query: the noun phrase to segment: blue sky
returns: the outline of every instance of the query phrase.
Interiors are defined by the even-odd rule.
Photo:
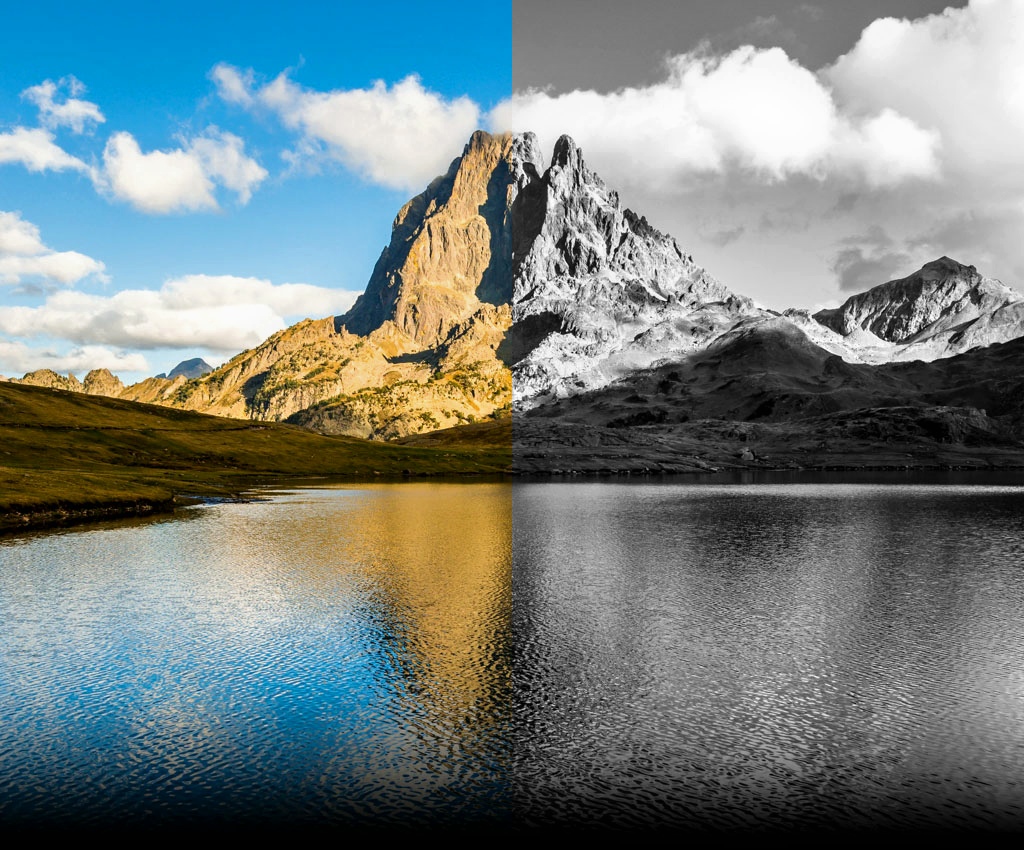
[[[129,381],[167,369],[191,355],[223,360],[294,320],[338,313],[363,289],[400,206],[449,164],[489,109],[511,91],[511,3],[478,4],[468,15],[464,3],[225,3],[208,1],[147,4],[44,2],[8,6],[0,40],[0,374],[17,375],[31,368],[51,367],[66,373],[105,365]]]
[[[497,3],[222,3],[213,0],[145,5],[36,2],[8,7],[0,33],[0,375],[45,368],[78,373],[105,366],[129,382],[198,355],[216,364],[301,318],[341,314],[364,287],[399,207],[449,165],[475,128],[537,132],[548,150],[562,132],[574,136],[588,163],[638,212],[666,231],[728,287],[773,308],[822,308],[947,254],[1013,286],[1024,287],[1024,0],[868,0],[854,5],[841,0],[686,0],[520,0]]]

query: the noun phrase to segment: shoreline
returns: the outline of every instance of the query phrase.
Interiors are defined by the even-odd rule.
[[[261,477],[230,491],[175,493],[164,499],[119,499],[108,501],[69,501],[59,504],[22,505],[0,512],[0,539],[24,532],[75,527],[94,523],[174,514],[176,509],[198,504],[253,501],[261,498],[257,490],[331,484],[395,484],[430,481],[450,483],[507,482],[537,482],[654,481],[670,479],[718,479],[725,484],[738,478],[766,476],[815,476],[825,473],[882,474],[887,475],[906,474],[975,473],[980,475],[1019,474],[1024,484],[1024,464],[977,465],[925,464],[902,465],[834,463],[800,467],[750,463],[707,468],[692,467],[644,469],[597,466],[588,468],[516,469],[502,473],[407,473],[400,475],[341,475]]]
[[[238,486],[227,490],[218,488],[202,493],[194,487],[175,492],[165,499],[137,498],[102,500],[66,500],[56,504],[23,502],[11,508],[0,510],[0,538],[23,532],[72,527],[98,522],[147,517],[173,513],[176,509],[198,504],[213,504],[221,502],[245,502],[259,500],[258,489],[321,484],[343,484],[402,483],[416,481],[472,482],[510,480],[512,472],[416,472],[404,471],[400,474],[381,474],[369,476],[364,474],[303,476],[299,475],[259,476],[250,481],[238,481]]]

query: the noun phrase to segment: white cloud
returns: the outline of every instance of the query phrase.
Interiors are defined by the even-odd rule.
[[[243,71],[227,64],[221,63],[214,67],[209,74],[211,80],[215,83],[219,96],[227,102],[247,107],[251,107],[254,103],[253,91],[256,87],[254,72],[250,69]]]
[[[58,252],[46,246],[42,241],[38,227],[22,218],[20,213],[0,211],[0,283],[14,285],[30,282],[41,282],[48,284],[70,285],[92,275],[103,277],[104,264],[79,252],[71,251]]]
[[[820,181],[832,178],[866,182],[874,186],[891,185],[910,179],[928,179],[938,176],[938,136],[888,107],[856,117],[845,114],[820,78],[791,59],[781,48],[757,49],[748,44],[720,57],[700,50],[672,58],[667,80],[644,88],[626,88],[606,95],[584,90],[554,96],[537,90],[518,94],[498,105],[490,116],[495,129],[534,130],[549,144],[561,133],[569,133],[612,181],[637,185],[654,192],[673,192],[704,176],[739,172],[752,180],[770,183],[798,176]]]
[[[106,296],[63,290],[50,295],[41,307],[0,307],[0,331],[14,337],[47,337],[67,340],[78,344],[109,345],[128,348],[203,348],[232,353],[257,345],[287,325],[287,317],[316,317],[344,312],[355,301],[356,293],[301,284],[274,285],[266,280],[228,276],[189,275],[166,282],[159,290],[125,290]]]
[[[90,122],[98,124],[106,121],[97,104],[75,97],[85,91],[84,85],[73,76],[68,75],[55,82],[48,79],[42,83],[24,90],[20,95],[36,105],[40,112],[40,120],[43,125],[50,128],[69,127],[76,133],[83,133]],[[62,91],[66,93],[60,103],[55,99]]]
[[[112,350],[101,346],[87,346],[77,347],[65,352],[58,351],[51,347],[39,348],[30,347],[20,342],[0,341],[0,372],[13,376],[21,376],[29,372],[41,369],[49,369],[60,374],[71,372],[80,375],[93,369],[106,368],[114,372],[149,372],[147,360],[142,354]]]
[[[452,158],[458,154],[480,122],[479,108],[468,96],[449,100],[423,87],[419,79],[412,75],[391,86],[379,80],[370,88],[321,92],[304,89],[283,73],[266,85],[257,86],[252,72],[220,64],[210,74],[223,100],[252,109],[259,107],[275,113],[285,126],[301,134],[297,148],[290,156],[295,161],[334,159],[371,181],[392,188],[417,190],[446,170]]]
[[[916,20],[878,19],[868,26],[853,49],[822,73],[848,112],[859,115],[891,110],[920,126],[933,128],[942,138],[944,169],[956,179],[984,179],[987,188],[996,189],[998,183],[1017,192],[1024,190],[1024,163],[1020,153],[1024,148],[1024,4],[1017,0],[976,0],[963,8],[947,8],[944,12]]]
[[[54,142],[54,135],[46,129],[37,128],[15,127],[12,131],[0,134],[0,164],[20,164],[33,172],[72,170],[82,172],[94,177],[95,171],[83,161],[69,154]]]
[[[236,193],[240,204],[247,203],[255,189],[267,175],[267,171],[244,153],[244,142],[237,136],[211,127],[202,135],[186,142],[184,147],[169,151],[155,151],[144,153],[131,133],[118,132],[108,140],[103,155],[107,185],[115,197],[127,201],[143,212],[161,214],[179,211],[214,210],[220,208],[214,191],[218,185]]]

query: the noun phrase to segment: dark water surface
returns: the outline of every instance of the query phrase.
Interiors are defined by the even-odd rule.
[[[1021,829],[1024,825],[1024,487],[848,484],[538,484],[514,488],[514,773],[518,818],[534,824],[666,825],[705,829],[772,828]]]
[[[209,505],[170,518],[0,539],[0,825],[309,824],[475,824],[501,831],[512,825],[836,828],[862,827],[1024,829],[1024,490],[1019,477],[976,483],[872,483],[870,478],[813,483],[619,483],[413,484],[295,491],[262,503]]]

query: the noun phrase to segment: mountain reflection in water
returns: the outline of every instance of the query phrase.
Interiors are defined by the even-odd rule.
[[[710,483],[409,484],[297,490],[260,503],[210,505],[167,518],[0,539],[0,711],[0,825],[478,825],[489,828],[567,826],[825,829],[872,827],[998,829],[1024,826],[1024,487],[858,483]]]
[[[501,484],[414,484],[292,492],[262,503],[217,505],[191,511],[188,518],[129,523],[0,540],[0,611],[5,629],[0,672],[4,722],[0,729],[0,824],[115,825],[174,823],[488,823],[506,816],[510,666],[511,487]]]
[[[535,483],[518,485],[514,491],[514,772],[517,820],[538,825],[673,826],[702,829],[768,828],[1021,829],[1024,819],[1024,488],[847,484],[740,485]]]

